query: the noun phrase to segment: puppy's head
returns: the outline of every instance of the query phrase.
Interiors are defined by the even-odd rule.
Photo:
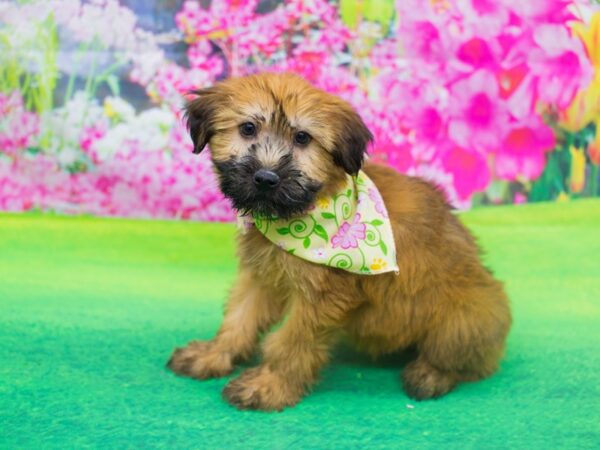
[[[319,193],[334,193],[347,174],[356,174],[362,165],[367,146],[372,136],[358,114],[343,100],[315,88],[299,77],[289,74],[261,74],[247,77],[227,80],[212,87],[194,92],[197,96],[186,104],[187,123],[197,154],[210,142],[212,156],[222,192],[231,199],[235,208],[240,211],[253,213],[263,217],[288,218],[306,211],[312,204]]]

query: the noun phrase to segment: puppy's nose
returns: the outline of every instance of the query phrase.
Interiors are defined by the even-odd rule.
[[[269,190],[274,188],[278,185],[280,181],[280,177],[274,172],[263,169],[259,169],[254,175],[254,182],[258,189],[264,191]]]

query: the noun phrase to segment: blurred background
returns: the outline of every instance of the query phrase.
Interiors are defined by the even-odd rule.
[[[600,135],[596,131],[600,113],[600,18],[594,1],[388,0],[249,0],[155,0],[23,0],[0,2],[0,211],[42,210],[62,213],[223,221],[233,220],[232,210],[217,190],[208,154],[192,155],[190,140],[181,121],[181,108],[187,91],[211,85],[221,79],[263,71],[294,71],[325,90],[351,101],[375,135],[370,158],[388,163],[401,172],[421,176],[443,187],[450,201],[461,210],[478,205],[566,200],[599,194]]]

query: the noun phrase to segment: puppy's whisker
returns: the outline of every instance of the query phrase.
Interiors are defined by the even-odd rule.
[[[286,200],[293,204],[297,204],[304,203],[304,202],[292,198],[284,191],[282,191],[282,195],[284,196]]]

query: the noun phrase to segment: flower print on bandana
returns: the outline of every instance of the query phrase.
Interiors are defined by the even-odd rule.
[[[313,257],[317,260],[322,260],[320,261],[327,259],[328,255],[327,256],[327,251],[323,248],[317,248],[312,251]]]
[[[389,272],[398,272],[395,243],[389,218],[384,202],[376,186],[363,171],[354,177],[348,175],[344,186],[335,194],[329,197],[318,198],[313,206],[303,215],[288,219],[269,219],[256,216],[239,216],[239,228],[243,234],[254,228],[277,246],[296,257],[318,264],[363,275],[374,275]]]
[[[381,195],[378,190],[371,188],[370,187],[368,191],[369,193],[369,197],[375,204],[375,210],[384,217],[388,219],[388,214],[386,209],[382,198]]]
[[[366,228],[365,224],[360,222],[361,217],[360,213],[357,212],[352,223],[346,222],[343,223],[338,233],[331,238],[332,248],[342,247],[342,249],[357,248],[358,246],[358,240],[364,240],[366,235]]]
[[[359,192],[357,202],[359,205],[367,200],[368,198],[367,194],[363,192]]]

